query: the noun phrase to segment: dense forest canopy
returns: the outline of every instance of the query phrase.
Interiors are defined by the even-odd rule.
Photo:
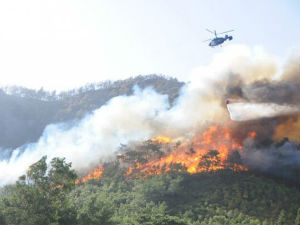
[[[49,169],[46,163],[46,157],[43,158],[29,167],[26,174],[20,177],[16,184],[7,186],[1,189],[0,196],[0,224],[7,224],[138,224],[179,224],[183,225],[210,224],[225,224],[230,225],[237,224],[268,225],[299,224],[300,218],[300,210],[299,203],[300,199],[299,188],[293,185],[282,184],[279,180],[275,180],[248,172],[234,172],[230,170],[222,170],[200,173],[192,175],[175,167],[166,174],[154,175],[138,179],[129,179],[124,170],[117,161],[107,164],[100,179],[92,179],[85,183],[76,184],[76,173],[71,168],[71,164],[60,158],[51,159]]]

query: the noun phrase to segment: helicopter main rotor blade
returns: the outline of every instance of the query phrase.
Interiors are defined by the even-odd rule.
[[[231,30],[227,31],[219,33],[217,34],[222,34],[230,32],[233,32],[235,30]]]
[[[208,40],[204,40],[203,42],[211,41],[213,39],[206,39]]]
[[[213,34],[214,34],[216,33],[208,29],[206,29],[207,31]]]

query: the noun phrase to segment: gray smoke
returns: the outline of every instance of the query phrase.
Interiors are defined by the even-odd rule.
[[[282,104],[296,105],[300,105],[300,93],[299,84],[285,81],[275,81],[277,82],[264,80],[262,81],[257,81],[253,83],[242,88],[242,94],[245,98],[255,102],[262,102]],[[300,72],[299,70],[297,75],[299,76]]]
[[[271,146],[258,148],[249,143],[244,145],[244,148],[242,152],[242,160],[244,164],[248,168],[253,170],[262,172],[273,175],[278,177],[287,178],[298,182],[299,177],[300,161],[300,151],[296,144],[291,142],[285,141],[281,146],[277,146],[273,143]]]
[[[261,79],[252,81],[252,79],[248,80],[248,77],[244,77],[244,74],[229,73],[227,81],[226,79],[224,98],[233,98],[242,99],[246,101],[258,103],[273,103],[283,105],[294,105],[300,108],[300,56],[293,56],[296,58],[292,58],[283,69],[283,71],[280,77],[275,79],[274,77]]]

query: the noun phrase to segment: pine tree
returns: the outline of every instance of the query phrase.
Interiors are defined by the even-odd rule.
[[[300,225],[300,208],[298,208],[297,215],[295,221],[295,225]]]
[[[277,223],[275,224],[280,225],[285,225],[286,223],[286,219],[285,210],[281,210],[279,215],[278,218]]]

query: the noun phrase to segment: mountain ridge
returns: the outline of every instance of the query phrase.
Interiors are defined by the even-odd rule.
[[[58,95],[54,92],[48,92],[41,90],[36,90],[19,87],[14,87],[9,94],[8,89],[0,88],[0,130],[2,130],[2,135],[0,135],[0,149],[15,148],[24,144],[36,141],[41,135],[44,129],[48,124],[64,122],[81,119],[86,114],[100,107],[113,97],[124,95],[131,95],[133,87],[137,85],[142,89],[147,87],[151,87],[159,93],[168,95],[171,104],[177,96],[180,88],[185,84],[174,78],[153,74],[155,75],[138,76],[129,78],[124,80],[113,81],[107,81],[94,84],[90,84],[80,88],[64,92]]]

